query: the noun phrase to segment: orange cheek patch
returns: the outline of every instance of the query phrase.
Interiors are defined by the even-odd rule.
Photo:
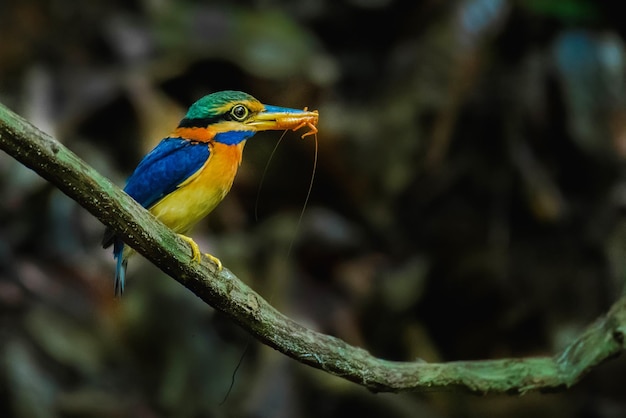
[[[192,127],[179,127],[169,136],[174,137],[180,137],[188,140],[202,142],[209,142],[214,138],[215,134],[214,130],[208,128]]]

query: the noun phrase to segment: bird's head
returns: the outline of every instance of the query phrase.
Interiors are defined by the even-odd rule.
[[[297,129],[305,125],[316,126],[318,118],[318,112],[265,105],[249,94],[238,91],[222,91],[207,95],[194,103],[189,109],[186,115],[179,124],[178,130],[201,129],[206,130],[214,141],[230,145],[238,144],[246,140],[259,131]]]

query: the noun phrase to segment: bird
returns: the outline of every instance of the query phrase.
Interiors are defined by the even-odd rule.
[[[201,262],[201,254],[198,246],[187,234],[192,227],[214,210],[229,192],[241,162],[244,145],[256,132],[268,130],[297,130],[303,127],[310,128],[301,137],[317,133],[318,111],[301,110],[263,104],[251,95],[240,91],[228,90],[208,94],[192,104],[176,128],[156,145],[140,162],[127,180],[124,191],[189,244],[193,261]],[[113,254],[116,261],[114,292],[116,296],[121,296],[124,292],[128,259],[135,251],[126,244],[114,229],[106,227],[101,244],[105,248],[113,247]],[[212,254],[204,254],[216,264],[218,271],[222,271],[222,262]]]

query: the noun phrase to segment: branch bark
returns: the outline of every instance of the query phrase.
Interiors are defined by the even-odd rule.
[[[188,245],[120,189],[93,169],[60,143],[0,104],[0,148],[52,183],[105,224],[114,228],[128,244],[207,303],[236,322],[260,341],[298,361],[354,382],[376,392],[427,391],[461,389],[476,393],[498,393],[521,394],[531,391],[553,391],[570,387],[598,364],[619,354],[624,350],[624,337],[626,333],[626,296],[617,301],[605,316],[598,319],[562,352],[550,357],[525,358],[439,363],[413,362],[396,362],[375,358],[363,349],[351,346],[337,338],[307,329],[280,313],[227,269],[217,273],[216,266],[204,257],[201,263],[192,262]]]

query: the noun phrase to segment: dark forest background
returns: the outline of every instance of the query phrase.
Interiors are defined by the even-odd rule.
[[[619,1],[567,0],[359,0],[143,1],[3,0],[0,4],[0,101],[55,137],[120,186],[144,154],[175,127],[187,106],[205,94],[222,89],[244,90],[267,104],[320,110],[319,157],[312,194],[298,229],[298,221],[313,169],[314,141],[289,131],[263,173],[281,133],[260,133],[247,143],[242,168],[228,197],[192,234],[203,249],[218,256],[228,268],[282,311],[302,324],[338,337],[385,359],[443,361],[550,355],[563,348],[624,292],[626,272],[626,178],[623,171],[626,154],[626,29]],[[131,260],[127,290],[121,301],[113,297],[114,263],[110,252],[99,247],[103,225],[51,185],[6,155],[0,154],[0,417],[434,417],[618,418],[626,416],[626,364],[623,358],[604,363],[572,389],[555,394],[480,397],[452,392],[431,394],[372,394],[361,387],[300,364],[260,344],[139,256]],[[221,404],[245,347],[247,351],[228,400]]]

